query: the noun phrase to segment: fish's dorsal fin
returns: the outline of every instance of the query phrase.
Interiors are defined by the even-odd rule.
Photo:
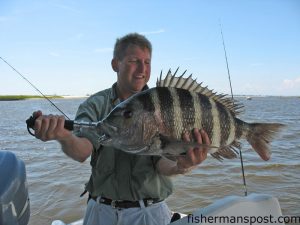
[[[178,73],[179,68],[180,67],[178,67],[173,75],[170,68],[168,72],[164,79],[162,77],[162,72],[161,70],[160,77],[156,83],[156,87],[167,87],[183,89],[187,90],[191,92],[198,93],[204,95],[213,100],[222,104],[223,105],[235,115],[236,115],[240,114],[243,110],[243,105],[237,102],[226,94],[218,94],[206,86],[204,87],[202,86],[202,82],[200,83],[197,82],[196,79],[193,79],[191,74],[186,78],[183,77],[187,71],[186,69],[180,76],[176,76],[177,71]]]

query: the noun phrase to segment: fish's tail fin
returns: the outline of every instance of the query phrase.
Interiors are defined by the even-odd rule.
[[[266,161],[270,159],[271,153],[270,149],[269,148],[269,144],[272,140],[285,125],[284,124],[274,123],[252,123],[251,122],[249,131],[246,137],[247,140],[253,148],[259,155],[262,159]]]

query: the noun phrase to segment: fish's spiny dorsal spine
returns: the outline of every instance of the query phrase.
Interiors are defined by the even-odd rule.
[[[157,80],[156,86],[159,87],[171,87],[184,89],[192,92],[199,93],[206,96],[211,99],[220,103],[226,107],[233,115],[237,115],[242,111],[243,105],[237,103],[226,95],[222,94],[218,94],[212,90],[208,89],[207,86],[205,87],[202,86],[202,82],[200,83],[196,82],[196,80],[192,78],[192,74],[187,78],[183,78],[183,75],[187,72],[185,71],[181,76],[177,77],[172,74],[171,70],[169,70],[165,78],[163,80],[162,77],[162,70],[160,75],[160,79]],[[177,68],[176,73],[178,70]]]

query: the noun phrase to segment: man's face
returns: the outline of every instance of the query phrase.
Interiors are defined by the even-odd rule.
[[[147,48],[143,49],[137,46],[133,45],[127,48],[125,55],[121,60],[115,60],[115,65],[114,69],[117,73],[118,77],[118,85],[121,91],[124,91],[130,93],[140,92],[149,80],[151,71],[151,56],[149,51]]]

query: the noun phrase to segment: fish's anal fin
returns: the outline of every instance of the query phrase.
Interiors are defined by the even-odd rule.
[[[238,151],[241,147],[241,143],[237,141],[235,141],[230,144],[232,145],[221,147],[219,148],[217,152],[211,153],[212,157],[213,157],[220,161],[223,161],[224,158],[228,159],[232,159],[235,158],[239,155],[239,151]]]
[[[162,156],[174,162],[177,162],[177,157],[176,156],[168,155],[164,155]]]
[[[135,148],[127,148],[127,151],[124,151],[131,154],[137,154],[142,155],[147,154],[148,150],[148,146],[143,146],[145,147]]]

